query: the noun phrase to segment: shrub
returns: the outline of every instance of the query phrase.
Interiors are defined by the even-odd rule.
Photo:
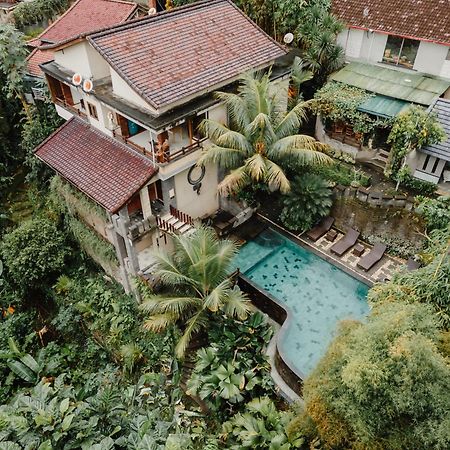
[[[411,175],[408,167],[404,167],[403,169],[400,169],[396,175],[393,175],[393,179],[399,182],[401,186],[418,194],[429,196],[434,194],[437,189],[437,185],[430,182],[425,181],[415,178]]]
[[[416,199],[419,203],[417,211],[425,217],[427,224],[429,230],[446,228],[450,222],[450,197],[446,197],[442,196],[436,199],[429,198],[421,196],[416,197]]]
[[[35,24],[53,18],[67,9],[70,3],[69,0],[34,0],[31,2],[23,2],[18,4],[13,13],[13,17],[16,25],[18,28],[22,28],[28,25]]]
[[[14,230],[4,236],[4,241],[1,247],[1,252],[7,271],[7,275],[15,285],[26,288],[36,286],[43,282],[56,273],[64,266],[64,261],[68,251],[65,241],[65,236],[62,232],[58,230],[55,224],[47,219],[41,218],[37,218],[24,223]]]
[[[284,207],[281,214],[281,220],[284,225],[290,229],[297,231],[299,230],[303,231],[309,228],[316,222],[329,213],[332,205],[332,192],[328,182],[324,180],[319,176],[314,174],[307,174],[295,177],[291,192],[283,199]]]
[[[331,182],[345,186],[352,186],[357,185],[366,187],[370,185],[371,177],[360,170],[356,169],[355,167],[351,167],[346,164],[339,162],[334,162],[336,163],[326,166],[322,166],[312,169],[314,173]]]
[[[397,273],[389,283],[380,284],[371,289],[369,293],[369,300],[372,304],[387,303],[395,301],[400,301],[410,303],[424,303],[432,307],[436,314],[436,318],[444,329],[450,329],[450,256],[448,253],[448,243],[450,239],[450,228],[446,231],[442,230],[437,230],[431,233],[431,240],[427,248],[423,254],[423,258],[428,264],[424,267],[414,271],[405,271]]]

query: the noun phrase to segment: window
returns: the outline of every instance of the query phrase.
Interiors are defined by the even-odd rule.
[[[386,47],[384,52],[383,61],[390,64],[398,65],[412,69],[417,53],[419,45],[419,41],[389,35],[388,37]]]
[[[98,117],[97,110],[96,106],[88,102],[87,103],[89,114],[93,118],[98,120]]]
[[[450,48],[449,48],[446,58],[447,61],[450,61]]]

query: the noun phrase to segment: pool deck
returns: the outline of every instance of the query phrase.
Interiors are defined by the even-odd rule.
[[[397,257],[392,256],[385,253],[380,261],[375,264],[369,271],[365,271],[357,266],[360,258],[367,254],[373,246],[359,239],[357,243],[363,246],[364,250],[360,257],[352,253],[353,246],[341,257],[333,254],[330,250],[331,246],[339,240],[344,234],[341,230],[336,230],[338,233],[337,238],[332,242],[328,241],[325,236],[314,242],[305,235],[291,233],[266,217],[258,214],[258,219],[264,222],[281,233],[302,245],[310,249],[315,253],[325,259],[329,262],[341,268],[348,273],[366,284],[370,286],[378,282],[383,282],[391,278],[394,273],[406,265],[406,261]]]

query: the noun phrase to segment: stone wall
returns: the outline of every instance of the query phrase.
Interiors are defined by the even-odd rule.
[[[346,189],[341,191],[335,189],[336,197],[331,213],[335,220],[335,226],[342,230],[346,230],[350,227],[360,231],[364,240],[373,236],[385,236],[389,238],[411,243],[414,247],[421,248],[424,242],[425,224],[423,218],[416,213],[411,199],[386,197],[368,194],[358,189]]]

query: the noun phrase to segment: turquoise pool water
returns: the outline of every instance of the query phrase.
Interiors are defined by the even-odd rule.
[[[369,310],[366,298],[368,290],[367,286],[308,250],[296,244],[274,231],[269,229],[260,234],[257,238],[242,246],[235,262],[243,274],[282,303],[288,306],[292,315],[292,321],[282,338],[281,344],[284,354],[299,371],[306,375],[311,371],[325,352],[339,321],[348,318],[360,319],[366,316]]]

